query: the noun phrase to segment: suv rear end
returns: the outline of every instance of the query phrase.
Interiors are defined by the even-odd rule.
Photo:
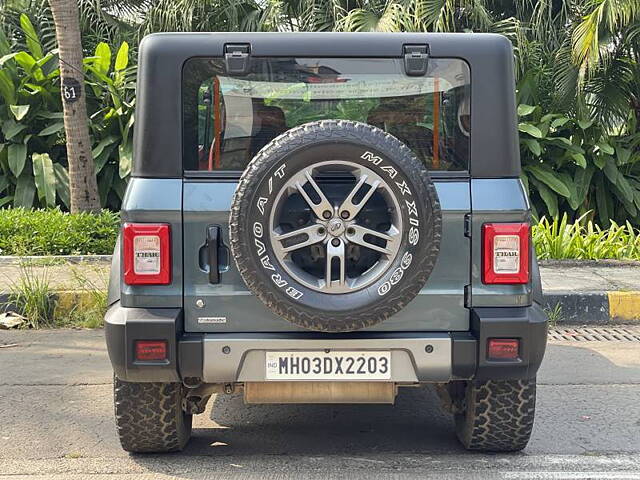
[[[122,207],[123,231],[114,255],[106,327],[107,344],[115,373],[116,418],[123,447],[130,451],[165,451],[181,449],[189,438],[191,415],[203,412],[209,396],[243,390],[247,403],[393,403],[399,386],[433,385],[456,418],[458,437],[468,449],[515,450],[525,447],[533,424],[535,377],[546,345],[546,318],[540,306],[540,280],[529,234],[530,210],[520,177],[511,44],[501,36],[472,34],[152,34],[141,43],[137,100],[134,169]],[[345,163],[336,152],[362,147],[362,154]],[[286,243],[299,229],[319,238],[305,237],[297,246]],[[322,161],[299,159],[315,147]],[[150,408],[156,416],[140,421],[140,408]],[[295,160],[305,168],[288,173]],[[369,194],[357,189],[372,184]],[[343,372],[351,361],[352,374]]]

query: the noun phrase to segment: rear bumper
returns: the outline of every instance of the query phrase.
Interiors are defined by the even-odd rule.
[[[182,310],[178,309],[145,309],[121,307],[118,301],[108,311],[105,318],[105,332],[109,356],[116,375],[122,380],[140,382],[177,382],[188,378],[209,383],[259,382],[265,380],[265,350],[392,350],[392,381],[402,383],[429,382],[445,382],[458,379],[507,379],[530,378],[535,376],[543,357],[546,345],[547,318],[539,304],[528,307],[508,308],[480,308],[471,310],[471,330],[467,332],[417,332],[330,334],[305,333],[277,334],[183,334]],[[487,338],[520,338],[520,358],[514,361],[490,361],[486,359]],[[136,362],[134,352],[135,340],[166,340],[168,349],[167,359],[161,362]]]

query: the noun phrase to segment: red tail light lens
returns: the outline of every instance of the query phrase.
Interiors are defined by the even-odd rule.
[[[529,225],[525,223],[493,223],[483,225],[483,284],[524,284],[529,282],[530,275],[529,268]]]
[[[167,359],[167,341],[144,341],[140,340],[135,342],[135,357],[137,361],[161,361]]]
[[[170,226],[166,224],[142,224],[126,223],[123,228],[123,248],[124,280],[127,285],[152,285],[169,284],[171,280],[170,235]]]
[[[493,338],[488,340],[487,353],[487,358],[490,360],[516,360],[519,356],[519,339],[501,339]]]

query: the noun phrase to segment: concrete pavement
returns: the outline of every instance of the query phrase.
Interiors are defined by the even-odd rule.
[[[194,437],[185,452],[171,455],[131,456],[120,450],[114,430],[111,375],[101,331],[56,330],[52,331],[0,331],[0,478],[193,478],[630,478],[640,478],[640,342],[592,342],[554,341],[549,347],[539,378],[537,419],[531,444],[522,454],[484,455],[466,453],[456,442],[451,418],[440,411],[436,396],[428,389],[403,389],[395,405],[324,405],[244,405],[239,395],[220,395],[211,401],[205,414],[194,417]]]

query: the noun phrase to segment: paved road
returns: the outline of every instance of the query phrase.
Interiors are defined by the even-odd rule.
[[[211,402],[207,414],[196,417],[193,439],[185,453],[160,456],[129,456],[120,449],[114,433],[111,391],[111,373],[100,331],[0,332],[0,345],[18,343],[13,347],[0,348],[0,478],[42,478],[141,479],[152,478],[369,478],[640,478],[640,342],[556,342],[550,346],[539,379],[538,414],[531,444],[521,455],[482,455],[465,453],[455,441],[451,418],[441,413],[435,396],[427,389],[405,389],[394,406],[244,406],[240,396],[220,396]]]

